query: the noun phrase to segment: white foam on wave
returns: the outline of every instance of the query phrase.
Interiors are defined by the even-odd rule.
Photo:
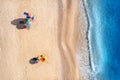
[[[93,32],[92,29],[93,31],[93,27],[95,31],[96,26],[95,28],[95,25],[93,25],[94,21],[96,23],[99,23],[99,15],[98,17],[97,14],[98,11],[94,8],[95,6],[93,8],[93,4],[92,7],[90,3],[92,3],[88,0],[82,0],[83,2],[82,1],[85,11],[86,15],[88,22],[88,29],[87,27],[88,31],[86,32],[86,36],[88,36],[88,44],[89,52],[85,51],[87,52],[81,50],[81,51],[79,50],[78,52],[77,59],[81,73],[82,73],[82,76],[84,76],[85,80],[97,80],[97,78],[96,78],[98,74],[102,71],[102,64],[101,66],[103,58],[103,56],[97,52],[99,51],[94,49],[100,49],[101,52],[101,47],[102,45],[98,42],[101,42],[99,38],[101,37],[99,33],[100,32],[96,32],[94,33],[95,35],[93,35],[94,30]],[[90,11],[92,9],[94,11],[95,16],[94,14],[94,16],[90,14]],[[94,47],[92,42],[94,42],[94,41],[98,41],[94,44],[96,45]],[[92,37],[94,36],[95,40],[93,41],[92,40],[93,40]],[[93,20],[89,20],[88,18],[92,19]],[[96,19],[98,22],[95,21]],[[91,8],[90,10],[89,8],[90,8]],[[97,35],[97,39],[96,37]],[[87,58],[89,59],[86,59]]]
[[[99,80],[98,78],[101,73],[103,70],[104,63],[103,65],[105,58],[105,54],[104,55],[103,57],[103,54],[99,54],[101,53],[105,53],[105,52],[105,51],[103,52],[104,47],[102,43],[101,44],[102,40],[102,35],[100,34],[101,32],[100,27],[101,23],[100,23],[101,21],[99,20],[101,20],[99,16],[100,14],[98,13],[100,13],[97,9],[96,7],[91,4],[90,4],[89,0],[83,0],[84,2],[84,7],[86,8],[86,12],[87,16],[89,19],[88,18],[89,23],[88,34],[89,48],[90,57],[91,69],[92,69],[91,74],[93,78],[93,80]],[[91,11],[95,14],[92,14],[90,10],[93,10]],[[90,6],[92,5],[92,7],[88,7]]]
[[[89,10],[90,12],[89,8],[91,8],[92,8],[90,4],[89,0],[83,0],[84,6],[86,10],[86,17],[87,17],[88,21],[88,35],[87,33],[89,44],[88,42],[89,52],[90,56],[89,54],[90,58],[90,62],[91,66],[90,64],[91,70],[90,75],[91,73],[92,80],[97,80],[96,76],[100,71],[99,70],[101,69],[98,69],[98,65],[97,65],[95,60],[95,56],[98,56],[96,55],[95,55],[97,51],[93,52],[92,48],[93,50],[91,43],[92,45],[92,40],[91,42],[92,38],[91,40],[92,36],[92,28],[94,27],[91,21],[91,20],[88,19],[88,18],[93,17],[91,18],[95,18],[89,14]],[[88,6],[89,4],[89,7]],[[94,45],[94,47],[95,47],[95,46]],[[93,53],[94,53],[94,54],[93,55]]]

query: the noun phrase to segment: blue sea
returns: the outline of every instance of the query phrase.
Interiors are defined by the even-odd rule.
[[[85,8],[86,8],[86,12],[88,19],[88,25],[89,29],[88,31],[89,45],[91,57],[91,64],[93,80],[120,80],[120,0],[84,0]]]

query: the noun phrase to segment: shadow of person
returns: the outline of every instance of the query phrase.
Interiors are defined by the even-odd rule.
[[[37,57],[35,57],[29,60],[30,65],[31,64],[35,64],[39,62],[37,61],[39,61]]]
[[[26,21],[25,23],[26,19],[24,18],[17,18],[19,19],[15,19],[12,21],[11,22],[12,25],[16,25],[16,28],[19,29],[25,29],[27,27],[25,25]]]

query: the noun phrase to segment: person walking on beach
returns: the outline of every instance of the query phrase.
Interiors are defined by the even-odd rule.
[[[39,56],[32,58],[30,61],[31,64],[35,64],[41,61],[42,62],[47,62],[47,56],[43,55],[39,55]]]
[[[25,18],[26,22],[25,20],[25,26],[28,28],[26,29],[30,29],[31,26],[33,21],[34,21],[34,16],[30,16],[32,15],[27,12],[24,12],[24,15],[26,15],[26,20]]]
[[[47,62],[47,56],[43,55],[41,55],[37,57],[38,60],[42,62]]]

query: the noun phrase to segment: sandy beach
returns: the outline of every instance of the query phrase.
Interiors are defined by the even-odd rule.
[[[87,24],[85,16],[84,8],[82,2],[82,0],[18,0],[0,0],[0,70],[0,80],[89,80],[89,75],[87,70],[89,69],[89,62],[87,46],[86,34],[87,28]],[[21,18],[26,18],[23,14],[24,10],[29,12],[35,16],[35,19],[32,26],[30,30],[24,29],[20,29],[13,24],[11,23]],[[42,54],[48,56],[48,61],[45,63],[40,62],[36,64],[30,64],[29,62],[32,58]]]

